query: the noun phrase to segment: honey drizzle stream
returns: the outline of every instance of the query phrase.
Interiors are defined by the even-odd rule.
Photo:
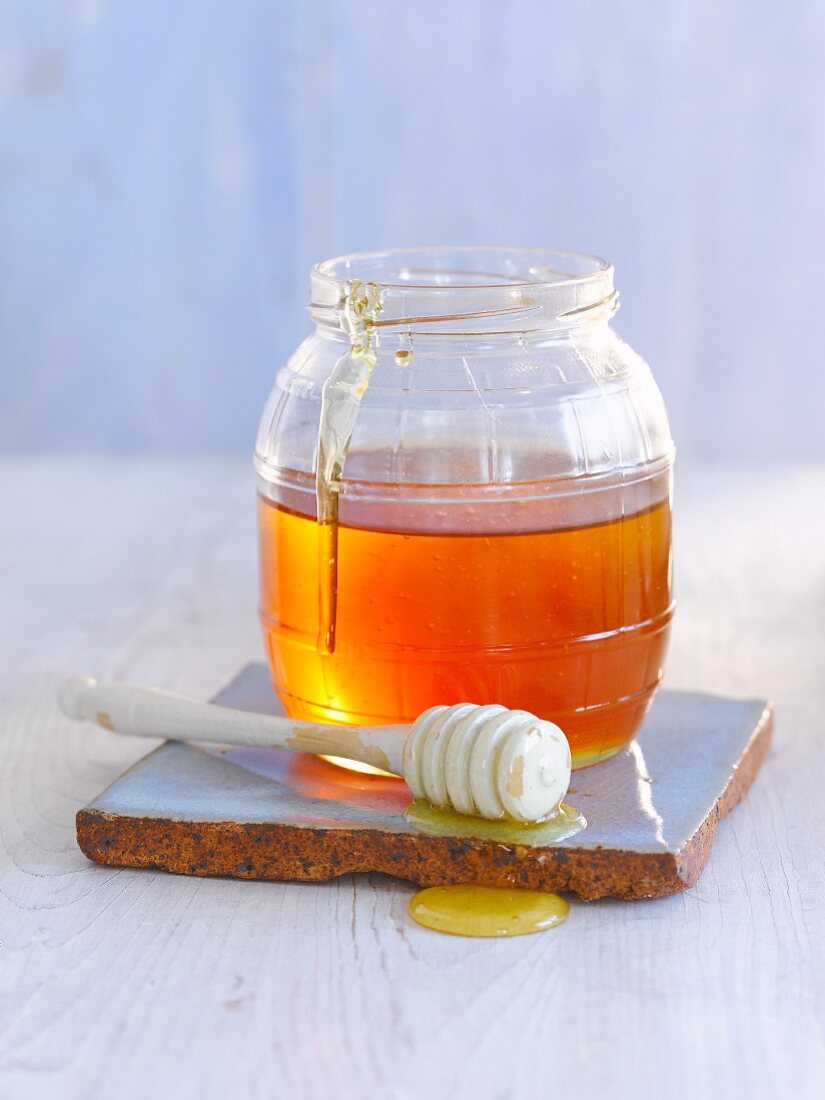
[[[373,345],[375,321],[381,311],[380,293],[377,284],[354,280],[349,283],[343,306],[343,327],[350,339],[350,348],[337,361],[323,387],[316,462],[316,497],[319,532],[319,622],[317,649],[319,653],[333,654],[335,649],[337,609],[339,495],[343,468],[361,402],[376,363],[376,353]]]

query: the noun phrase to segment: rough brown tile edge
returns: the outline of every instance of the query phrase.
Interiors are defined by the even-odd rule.
[[[679,854],[678,859],[680,876],[688,889],[697,883],[708,861],[718,823],[731,812],[747,793],[760,769],[769,750],[772,738],[774,713],[772,705],[768,703],[739,759],[735,764],[727,783],[707,817]]]
[[[160,869],[179,874],[267,880],[323,881],[352,872],[381,872],[424,886],[470,882],[495,886],[576,893],[586,901],[608,896],[627,898],[657,897],[681,891],[687,884],[679,877],[676,858],[670,853],[645,854],[604,849],[555,849],[503,844],[474,838],[447,838],[363,829],[314,829],[269,823],[199,822],[117,816],[84,809],[77,816],[78,843],[86,856],[96,862],[110,865]]]
[[[114,815],[86,808],[77,814],[77,840],[87,858],[106,865],[165,870],[176,874],[254,879],[321,882],[352,872],[381,872],[424,886],[471,882],[485,885],[575,893],[586,901],[609,897],[632,900],[661,897],[680,892],[697,882],[709,858],[716,825],[747,792],[769,748],[773,713],[768,706],[714,808],[680,854],[644,853],[614,849],[537,848],[472,838],[452,838],[364,829],[320,829],[273,823],[201,822]]]

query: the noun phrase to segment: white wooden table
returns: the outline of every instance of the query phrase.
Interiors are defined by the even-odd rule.
[[[583,1098],[822,1096],[825,1063],[825,468],[752,473],[725,468],[677,471],[677,618],[667,680],[674,686],[771,697],[777,705],[776,745],[750,796],[721,827],[706,876],[689,894],[655,902],[573,904],[570,920],[555,932],[507,941],[457,939],[419,929],[405,915],[411,886],[378,877],[347,878],[322,886],[202,880],[103,868],[87,863],[74,843],[74,812],[152,745],[63,721],[54,704],[55,685],[64,674],[80,671],[153,683],[205,697],[261,649],[257,630],[252,475],[247,461],[68,460],[58,457],[0,463],[2,617],[0,672],[0,1097],[13,1098],[277,1097],[482,1098],[573,1096]]]

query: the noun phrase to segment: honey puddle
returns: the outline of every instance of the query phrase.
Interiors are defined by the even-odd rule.
[[[540,847],[556,845],[582,831],[587,825],[584,815],[576,808],[563,802],[556,813],[544,821],[533,824],[523,824],[512,819],[492,820],[460,814],[450,810],[435,807],[425,800],[414,800],[405,811],[405,820],[417,830],[432,835],[455,837],[473,837]]]
[[[417,893],[410,901],[409,910],[413,920],[425,927],[445,933],[470,937],[503,937],[521,935],[548,930],[564,922],[569,914],[569,906],[566,900],[554,894],[471,885],[454,885],[428,888]]]

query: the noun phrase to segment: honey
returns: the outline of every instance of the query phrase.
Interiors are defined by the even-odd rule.
[[[665,477],[602,493],[507,500],[498,505],[462,504],[461,482],[430,493],[426,508],[386,500],[372,505],[367,481],[357,501],[342,496],[340,522],[336,511],[334,591],[330,596],[324,566],[330,528],[317,523],[309,490],[259,497],[261,616],[274,683],[290,716],[326,722],[367,725],[409,723],[430,706],[468,701],[525,709],[560,725],[570,741],[575,767],[591,763],[612,753],[632,738],[660,679],[671,615],[669,482]],[[319,642],[319,604],[327,606],[335,603],[334,647]],[[352,455],[348,461],[356,472],[365,466],[364,456]]]
[[[565,921],[569,913],[569,906],[566,900],[554,894],[470,885],[454,885],[428,888],[417,893],[410,901],[409,910],[413,920],[425,927],[446,933],[471,937],[501,937],[522,935],[554,928]]]
[[[582,813],[576,808],[564,802],[552,816],[535,824],[523,824],[511,819],[491,820],[459,813],[452,810],[433,806],[425,800],[416,799],[404,810],[405,819],[418,831],[437,836],[474,837],[493,840],[502,843],[514,843],[531,846],[549,846],[559,844],[582,831],[587,823]]]

